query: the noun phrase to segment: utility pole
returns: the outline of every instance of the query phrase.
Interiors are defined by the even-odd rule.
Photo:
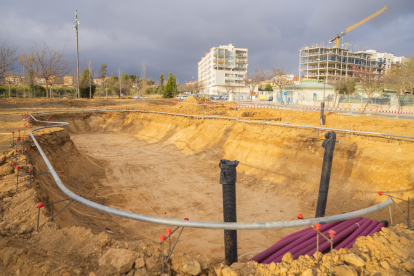
[[[79,79],[79,59],[78,42],[78,25],[80,24],[78,19],[77,18],[77,10],[75,10],[75,25],[73,26],[73,30],[75,30],[76,42],[76,47],[77,65],[77,84],[78,98],[80,98],[80,94]]]
[[[89,69],[89,84],[90,88],[89,99],[91,99],[91,71],[90,64],[91,66],[91,61],[88,61]]]

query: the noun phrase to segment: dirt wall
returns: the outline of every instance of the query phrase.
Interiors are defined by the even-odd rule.
[[[322,142],[324,138],[324,131],[241,123],[222,119],[203,119],[166,115],[149,114],[136,112],[89,113],[53,116],[54,120],[67,121],[71,124],[64,128],[70,133],[118,133],[129,134],[150,143],[174,145],[185,153],[218,162],[222,158],[239,160],[238,173],[249,175],[263,181],[258,185],[266,185],[270,193],[294,196],[300,199],[304,204],[304,212],[312,213],[316,202],[323,156]],[[327,211],[327,216],[346,211],[367,207],[386,199],[378,196],[377,191],[392,192],[396,196],[407,197],[413,194],[412,184],[414,179],[414,169],[412,162],[414,146],[411,142],[369,137],[363,137],[346,134],[338,134],[335,149]],[[371,217],[384,219],[385,212],[381,212]]]

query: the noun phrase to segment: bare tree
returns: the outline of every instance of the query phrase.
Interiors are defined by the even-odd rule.
[[[397,95],[398,103],[398,110],[402,109],[401,108],[401,97],[408,88],[412,91],[414,82],[414,60],[412,59],[404,62],[399,66],[392,67],[387,73],[384,79],[386,87],[395,90]]]
[[[225,83],[225,88],[227,92],[228,95],[231,91],[232,89],[233,91],[235,87],[233,86],[229,83]]]
[[[117,72],[118,72],[119,89],[119,98],[121,98],[122,92],[122,72],[120,67],[119,67]]]
[[[373,70],[368,68],[354,67],[352,70],[357,82],[367,95],[368,97],[367,101],[362,111],[361,110],[361,115],[363,115],[368,105],[371,100],[374,93],[383,91],[384,84],[384,80],[383,75]]]
[[[63,58],[64,48],[61,50],[50,48],[45,42],[41,48],[36,44],[29,49],[28,56],[33,59],[36,68],[35,73],[38,77],[45,79],[46,85],[46,97],[50,96],[48,92],[48,85],[52,77],[64,77],[68,70],[69,60]]]
[[[5,41],[0,44],[0,81],[4,79],[7,74],[14,71],[15,70],[15,66],[18,59],[18,55],[17,51],[18,49],[16,46],[10,45]]]
[[[265,81],[268,75],[268,73],[263,69],[261,70],[255,69],[254,73],[247,73],[244,78],[244,84],[249,88],[250,96],[250,101],[252,101],[252,98],[255,90],[259,88],[260,82]]]
[[[89,99],[93,98],[92,97],[92,93],[91,91],[93,90],[91,90],[93,79],[91,76],[92,75],[91,68],[92,61],[90,60],[87,61],[89,72]]]
[[[289,84],[289,81],[287,73],[285,69],[278,69],[272,68],[270,74],[271,80],[274,86],[276,86],[279,88],[279,92],[281,100],[281,104],[283,104],[283,88]],[[276,101],[276,99],[273,100]]]
[[[30,86],[29,87],[29,97],[31,97],[31,91],[32,89],[34,93],[34,89],[35,83],[34,85],[35,71],[35,66],[33,58],[23,53],[22,53],[19,58],[19,61],[21,65],[25,68],[27,72],[26,77],[26,85]]]
[[[140,78],[142,79],[146,79],[146,69],[145,60],[142,64],[141,70],[141,74]]]

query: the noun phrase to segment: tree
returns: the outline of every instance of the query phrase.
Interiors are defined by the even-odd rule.
[[[278,87],[279,89],[279,93],[281,101],[281,104],[283,104],[283,88],[289,84],[289,82],[286,70],[282,69],[278,69],[272,68],[270,74],[271,79],[272,77],[272,81],[273,85]],[[273,100],[276,101],[276,99]]]
[[[227,92],[228,95],[232,90],[234,90],[235,87],[233,86],[229,83],[225,83],[225,88]]]
[[[406,90],[410,90],[412,95],[414,80],[414,60],[412,59],[402,63],[400,66],[392,67],[387,73],[384,77],[384,81],[387,88],[393,89],[396,93],[398,101],[398,110],[402,109],[401,108],[401,97]]]
[[[352,94],[354,93],[356,89],[356,85],[354,80],[348,78],[342,77],[336,77],[334,78],[329,80],[327,84],[333,87],[334,93],[335,93],[335,97],[333,103],[333,107],[338,106],[339,106],[339,95],[342,94]]]
[[[31,92],[32,90],[34,94],[34,89],[35,85],[34,81],[35,75],[35,66],[33,58],[23,53],[22,53],[19,58],[19,61],[21,65],[25,68],[27,73],[26,76],[26,85],[30,86],[29,87],[29,97],[31,97]]]
[[[371,100],[374,93],[377,92],[383,91],[384,84],[383,81],[384,81],[383,74],[378,73],[373,70],[368,68],[354,67],[353,70],[353,74],[356,79],[359,85],[367,95],[368,97],[367,101],[362,111],[361,110],[361,115],[363,115],[368,105]]]
[[[101,86],[102,90],[104,87],[106,91],[106,99],[108,99],[107,87],[106,85],[105,78],[106,78],[108,74],[107,73],[107,65],[104,63],[102,63],[100,67],[98,79],[99,77],[101,80]]]
[[[173,98],[174,96],[174,87],[172,73],[170,72],[169,71],[169,75],[164,89],[163,98]]]
[[[122,94],[123,96],[122,89],[122,72],[120,66],[118,69],[118,73],[119,89],[119,97],[120,99]]]
[[[81,98],[89,98],[89,96],[90,94],[92,98],[94,94],[96,89],[96,86],[93,84],[91,84],[91,82],[93,83],[93,79],[92,78],[89,69],[84,69],[81,77],[80,86],[80,90]]]
[[[246,85],[249,89],[250,93],[250,101],[252,101],[253,94],[256,89],[258,89],[259,86],[261,81],[265,81],[267,77],[268,74],[267,73],[264,69],[261,70],[255,69],[254,73],[247,73],[244,78],[245,87]]]
[[[173,92],[173,96],[174,98],[177,94],[177,84],[176,77],[174,74],[172,81]]]
[[[16,46],[10,45],[5,41],[0,44],[0,81],[4,79],[7,74],[15,70],[15,66],[18,59],[18,55],[17,51],[18,49]]]
[[[64,77],[68,70],[69,60],[63,58],[64,52],[64,47],[62,50],[58,50],[51,48],[44,42],[42,49],[36,44],[29,49],[28,56],[33,59],[36,70],[35,71],[36,75],[41,78],[44,78],[46,83],[46,97],[49,97],[48,90],[48,85],[52,77]]]
[[[162,72],[160,75],[160,81],[158,89],[159,92],[157,93],[162,94],[164,90],[164,75]]]

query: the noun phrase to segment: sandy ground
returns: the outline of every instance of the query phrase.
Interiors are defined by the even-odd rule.
[[[160,142],[151,144],[126,135],[106,134],[79,134],[81,135],[70,135],[75,144],[82,153],[89,155],[96,159],[106,161],[105,172],[106,178],[102,184],[110,189],[99,191],[100,195],[108,198],[107,204],[112,207],[146,215],[177,219],[187,218],[198,221],[222,221],[222,188],[219,182],[219,160],[207,160],[184,154],[175,147]],[[271,193],[266,193],[265,189],[257,186],[252,189],[252,178],[240,173],[237,185],[238,222],[262,222],[280,220],[293,220],[300,209],[299,203],[293,198],[282,197]],[[223,257],[223,230],[185,229],[178,245],[177,251],[195,251],[206,254],[213,258]],[[248,256],[265,248],[271,243],[279,239],[292,230],[239,231],[239,254]],[[124,219],[120,219],[120,225],[136,233],[137,237],[144,237],[157,241],[159,235],[169,227]]]

